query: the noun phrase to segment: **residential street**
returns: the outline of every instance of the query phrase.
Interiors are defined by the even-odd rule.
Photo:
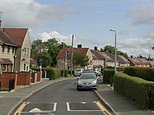
[[[43,114],[48,115],[46,114],[53,115],[97,115],[101,115],[103,114],[101,110],[100,109],[100,103],[99,103],[97,98],[93,92],[94,91],[77,91],[76,88],[76,80],[66,80],[66,81],[55,83],[57,84],[50,85],[37,93],[36,93],[30,97],[21,105],[20,106],[18,110],[22,109],[21,115],[33,115],[37,113]]]

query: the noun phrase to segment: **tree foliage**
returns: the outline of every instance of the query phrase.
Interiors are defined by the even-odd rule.
[[[74,53],[73,58],[73,64],[74,66],[79,67],[79,66],[82,67],[87,66],[89,64],[89,60],[88,56],[87,56],[84,54],[79,52],[77,53],[78,52]]]
[[[106,45],[103,49],[102,47],[101,50],[102,52],[106,52],[111,54],[115,54],[115,47],[114,47],[110,45]],[[129,56],[125,53],[121,51],[119,51],[116,47],[117,54],[120,55],[124,55],[122,56],[127,57]]]
[[[56,64],[56,58],[60,50],[64,47],[69,47],[64,43],[58,43],[58,41],[54,38],[50,39],[47,40],[49,41],[43,42],[43,41],[38,39],[38,40],[33,41],[32,46],[32,58],[36,60],[37,60],[38,63],[39,61],[39,59],[43,59],[44,66],[55,66]]]

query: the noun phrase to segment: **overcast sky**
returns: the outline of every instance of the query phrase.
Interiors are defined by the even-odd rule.
[[[131,55],[137,56],[138,55],[148,56],[150,55],[154,57],[154,50],[151,49],[154,45],[154,0],[0,0],[0,8],[2,23],[2,27],[25,27],[29,28],[32,40],[41,39],[44,41],[51,38],[56,38],[60,42],[64,42],[71,46],[71,34],[75,35],[74,46],[81,43],[83,47],[87,47],[92,48],[96,45],[99,49],[107,45],[114,45],[114,32],[108,30],[115,29],[117,32],[117,48]]]

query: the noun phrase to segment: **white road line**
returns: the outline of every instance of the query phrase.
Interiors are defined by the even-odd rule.
[[[70,111],[70,107],[69,102],[66,103],[67,107],[67,111]]]
[[[54,103],[53,110],[53,112],[55,112],[57,107],[57,103]]]
[[[95,111],[93,112],[97,111],[95,112],[100,111],[102,110],[72,110],[71,111],[69,102],[66,103],[67,107],[67,111],[77,112],[81,111],[82,112],[92,112]],[[84,104],[88,102],[80,102],[80,103]],[[96,102],[92,102],[95,103],[96,105]]]

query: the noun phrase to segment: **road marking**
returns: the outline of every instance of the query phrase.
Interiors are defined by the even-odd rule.
[[[57,103],[54,103],[53,110],[53,112],[55,112],[57,107]]]
[[[88,102],[81,102],[79,103],[85,104]]]
[[[36,108],[33,109],[28,112],[41,112],[43,110]]]
[[[70,107],[69,102],[66,102],[67,107],[67,111],[70,111]]]
[[[101,110],[105,115],[113,115],[105,108],[104,107],[100,102],[101,101],[97,101],[95,102],[96,104]]]
[[[78,111],[85,112],[93,112],[102,111],[100,110],[71,110],[70,108],[70,104],[71,103],[67,102],[66,101],[67,111],[71,112],[69,111],[76,112],[74,111],[80,112]],[[85,104],[88,102],[81,102],[79,103]],[[97,105],[94,101],[93,103],[95,103]]]
[[[15,111],[14,115],[21,115],[22,110],[24,109],[26,105],[30,103],[31,102],[23,102],[17,110]]]

